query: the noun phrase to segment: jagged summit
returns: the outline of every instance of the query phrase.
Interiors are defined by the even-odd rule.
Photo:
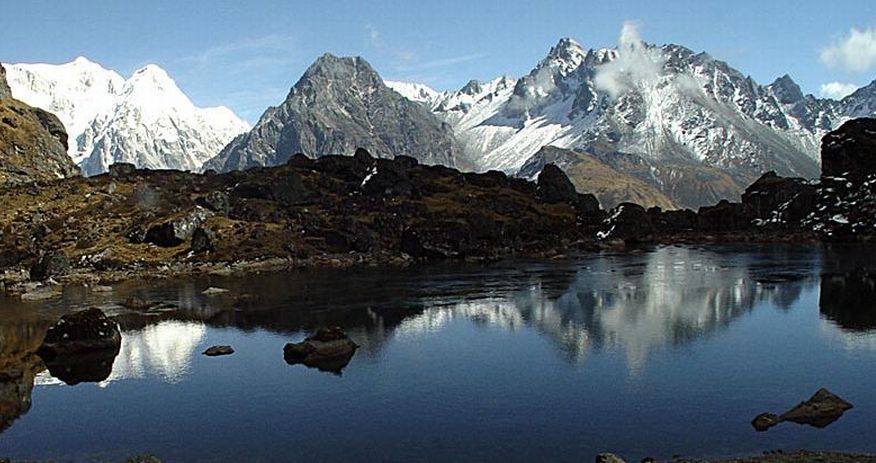
[[[549,54],[540,62],[539,67],[552,66],[560,67],[565,73],[575,69],[582,63],[586,56],[587,52],[578,42],[568,36],[560,39],[556,45],[550,49]]]
[[[128,79],[84,57],[78,57],[71,62],[59,65],[41,64],[19,64],[10,66],[10,84],[21,100],[55,114],[60,118],[70,135],[68,154],[89,175],[103,173],[114,162],[131,162],[140,167],[198,170],[203,162],[213,156],[236,135],[248,129],[248,125],[226,108],[197,108],[165,70],[154,64],[147,65],[134,72]]]
[[[459,153],[450,128],[429,111],[425,105],[408,99],[385,84],[379,75],[368,62],[360,57],[339,57],[327,53],[318,58],[295,84],[283,103],[266,111],[252,131],[235,139],[215,158],[204,167],[223,171],[283,163],[294,154],[301,152],[312,157],[342,153],[353,153],[357,147],[363,147],[378,157],[411,156],[424,163],[452,165],[456,164]]]
[[[487,84],[472,83],[455,92],[444,92],[430,106],[433,112],[454,128],[453,132],[478,170],[496,169],[514,174],[546,145],[588,154],[615,170],[634,174],[638,179],[666,193],[676,205],[694,207],[727,199],[733,200],[764,171],[776,170],[779,174],[812,178],[818,175],[820,137],[849,118],[876,113],[876,87],[862,89],[840,102],[805,95],[790,76],[783,76],[766,86],[710,55],[675,44],[657,45],[642,42],[634,28],[624,28],[616,48],[585,49],[572,39],[561,39],[531,71],[519,79]],[[529,166],[542,164],[535,159]]]
[[[773,92],[781,103],[786,104],[792,104],[804,99],[804,95],[798,84],[787,74],[786,74],[776,79],[772,84],[768,86]]]

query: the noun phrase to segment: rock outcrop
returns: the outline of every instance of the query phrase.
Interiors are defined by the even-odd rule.
[[[288,364],[301,364],[324,371],[339,373],[350,361],[358,347],[339,327],[320,329],[300,343],[288,343],[284,348],[284,358]]]
[[[68,137],[60,120],[50,113],[27,105],[13,98],[5,79],[5,71],[0,64],[0,185],[17,185],[56,180],[78,175],[79,170],[67,155]]]
[[[49,328],[43,341],[37,352],[44,360],[54,359],[60,357],[70,357],[95,352],[108,351],[117,353],[121,344],[121,334],[117,323],[109,318],[99,309],[92,308],[63,316],[56,324]]]
[[[758,431],[765,431],[779,423],[788,421],[820,428],[826,427],[841,417],[845,412],[854,406],[837,396],[826,389],[822,388],[815,393],[809,400],[802,402],[780,415],[765,413],[758,415],[752,422],[752,426]]]

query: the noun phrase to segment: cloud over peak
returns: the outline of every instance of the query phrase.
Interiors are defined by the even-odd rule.
[[[865,72],[876,66],[876,29],[872,28],[861,30],[853,27],[848,34],[834,42],[829,46],[821,50],[820,57],[822,63],[832,68],[839,68],[851,72],[860,73]]]

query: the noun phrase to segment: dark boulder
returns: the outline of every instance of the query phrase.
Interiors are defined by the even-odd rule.
[[[196,206],[194,210],[167,221],[156,224],[150,227],[145,234],[144,242],[150,243],[162,247],[174,247],[178,246],[190,238],[196,229],[213,214],[210,211],[201,207]]]
[[[355,159],[364,165],[369,166],[374,162],[374,158],[369,151],[360,147],[355,150],[353,157]]]
[[[328,155],[317,158],[314,162],[312,167],[315,171],[320,172],[347,182],[361,182],[369,172],[370,165],[362,162],[358,158],[350,156],[332,155]]]
[[[192,233],[191,240],[191,251],[195,253],[201,253],[215,250],[217,239],[216,233],[211,229],[203,227],[199,227]]]
[[[756,181],[746,189],[742,196],[742,204],[749,208],[753,217],[761,220],[785,223],[798,223],[806,217],[815,207],[817,203],[817,187],[804,179],[780,177],[773,170],[764,174]]]
[[[234,353],[234,349],[231,346],[224,345],[220,346],[212,346],[207,349],[203,352],[203,355],[212,357],[230,355]]]
[[[602,240],[622,240],[629,243],[647,242],[653,239],[654,231],[650,218],[646,210],[642,206],[632,203],[622,203],[608,213],[608,217],[603,221],[597,234],[597,239]]]
[[[229,196],[227,193],[220,191],[212,191],[206,195],[196,199],[196,204],[219,214],[225,215],[229,212],[230,206],[230,201]]]
[[[733,232],[747,230],[751,228],[754,215],[750,207],[741,203],[733,203],[726,200],[721,200],[717,205],[701,207],[698,212],[698,217],[697,226],[699,230],[709,232]]]
[[[693,231],[697,226],[697,214],[693,211],[688,209],[664,211],[659,207],[654,207],[648,208],[648,213],[655,231],[662,234],[672,234]]]
[[[821,146],[822,176],[841,177],[853,177],[862,178],[876,173],[876,119],[868,118],[861,118],[848,121],[839,128],[823,137]]]
[[[360,187],[365,194],[372,195],[401,196],[414,196],[419,193],[403,166],[392,161],[382,159],[378,159],[375,165],[362,180]]]
[[[579,216],[591,217],[600,215],[603,211],[601,210],[599,201],[594,194],[584,194],[578,193],[575,201],[573,204]]]
[[[253,178],[240,182],[231,192],[232,198],[245,199],[256,199],[274,201],[284,205],[296,205],[308,202],[312,193],[307,189],[299,175],[293,172],[287,172],[280,176],[275,176],[269,179],[259,177],[254,175]]]
[[[57,252],[53,252],[42,255],[31,267],[29,273],[31,281],[44,281],[50,278],[62,275],[68,272],[71,266],[69,259],[63,253]]]
[[[820,428],[830,425],[842,416],[845,412],[854,406],[837,396],[826,389],[821,388],[808,400],[800,403],[781,415],[766,413],[759,414],[752,422],[752,426],[758,431],[764,431],[782,422],[788,421]]]
[[[537,197],[541,200],[547,203],[558,203],[562,202],[574,204],[578,198],[576,189],[563,170],[553,164],[546,164],[538,176],[537,183]]]
[[[121,335],[117,323],[109,318],[100,310],[96,308],[92,308],[63,316],[56,324],[49,328],[41,346],[37,352],[42,358],[47,360],[56,357],[67,356],[99,351],[118,351],[121,343]]]
[[[32,111],[43,127],[63,145],[65,149],[69,149],[68,142],[68,137],[64,125],[57,116],[47,111],[37,108],[33,108]]]
[[[326,371],[338,373],[348,364],[358,347],[339,327],[320,329],[300,343],[288,343],[284,348],[284,359],[289,365],[300,364]]]

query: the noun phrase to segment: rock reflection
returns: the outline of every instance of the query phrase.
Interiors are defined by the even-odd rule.
[[[0,322],[0,433],[11,426],[13,422],[30,410],[32,393],[36,375],[43,371],[45,367],[39,357],[34,353],[41,343],[50,322],[35,320],[22,320],[15,322]]]
[[[819,300],[820,310],[823,316],[832,321],[845,330],[855,332],[862,332],[876,329],[876,270],[865,268],[857,268],[841,273],[829,273],[822,275]]]

